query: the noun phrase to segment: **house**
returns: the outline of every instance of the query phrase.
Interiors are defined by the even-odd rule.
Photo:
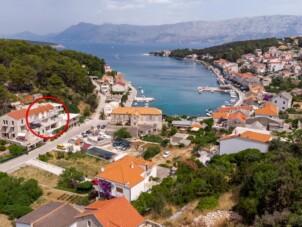
[[[127,89],[127,87],[126,83],[120,81],[118,82],[113,85],[112,86],[112,92],[124,93]]]
[[[121,81],[121,83],[124,79],[123,75],[121,74],[123,73],[118,72],[115,76],[115,81],[117,82]]]
[[[245,121],[248,116],[247,115],[242,112],[244,111],[236,111],[231,113],[230,113],[227,120],[227,126],[228,130],[230,128],[234,128],[239,126],[243,127],[245,125]]]
[[[178,133],[175,134],[175,135],[171,137],[170,141],[171,145],[177,146],[178,145],[182,144],[186,147],[190,145],[191,143],[191,141],[187,139],[189,136],[188,134]]]
[[[272,82],[272,78],[270,77],[264,77],[262,80],[262,85],[265,86],[269,86]]]
[[[249,54],[242,55],[241,58],[244,62],[245,61],[254,62],[256,60],[256,56],[254,54],[248,53]]]
[[[111,124],[115,125],[120,124],[124,126],[126,125],[133,126],[137,127],[141,125],[150,125],[155,126],[156,130],[161,130],[162,126],[162,111],[156,108],[148,107],[119,107],[113,110],[112,109],[111,118]]]
[[[284,128],[284,121],[280,119],[274,119],[267,117],[261,116],[263,117],[250,117],[246,119],[246,123],[245,127],[247,128],[263,130],[274,131],[283,130]]]
[[[227,154],[237,153],[243,150],[250,149],[258,149],[262,152],[264,153],[268,151],[269,143],[271,141],[272,137],[271,135],[251,131],[247,131],[240,134],[238,134],[228,135],[223,137],[219,140],[220,144],[219,153],[220,155]]]
[[[16,220],[16,227],[46,227],[50,226],[57,227],[63,227],[74,226],[75,217],[81,213],[81,210],[70,204],[61,202],[50,202],[45,205],[31,212]]]
[[[119,103],[114,101],[111,101],[113,102],[107,103],[105,104],[104,109],[104,113],[106,117],[110,117],[113,110],[119,107]]]
[[[114,78],[111,76],[104,75],[102,78],[102,82],[105,83],[109,83],[107,84],[113,85],[114,83]]]
[[[272,99],[272,103],[273,103],[277,106],[278,110],[283,111],[288,110],[286,109],[291,108],[292,100],[292,95],[290,93],[286,92],[282,92],[279,94],[275,95]]]
[[[116,227],[125,227],[123,226],[132,227],[137,227],[143,224],[145,220],[135,209],[129,202],[125,197],[115,198],[110,200],[104,201],[97,201],[85,207],[85,211],[77,216],[76,215],[76,219],[74,227],[90,227],[94,226],[111,227],[115,226]]]
[[[269,102],[266,102],[268,103],[265,103],[263,107],[255,110],[255,116],[257,117],[261,117],[261,116],[273,118],[278,118],[278,112],[279,112],[277,108],[273,103]]]
[[[180,128],[187,128],[191,127],[192,123],[193,122],[188,120],[182,119],[180,120],[178,120],[172,121],[172,125],[175,127]]]
[[[254,73],[259,74],[265,73],[266,71],[266,65],[262,63],[253,62],[251,65],[251,69],[252,69]]]
[[[121,159],[108,165],[101,169],[101,171],[96,177],[95,184],[95,188],[98,192],[100,197],[120,197],[125,196],[128,201],[136,200],[139,197],[140,193],[145,192],[151,188],[152,186],[149,181],[150,181],[150,177],[157,177],[157,166],[155,163],[141,159],[128,156],[126,156]]]

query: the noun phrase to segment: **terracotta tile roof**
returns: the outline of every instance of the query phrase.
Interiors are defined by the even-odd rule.
[[[271,135],[259,133],[250,131],[247,131],[241,134],[231,135],[227,135],[220,139],[221,140],[223,140],[235,138],[240,138],[244,139],[251,140],[263,143],[267,143],[271,140],[272,136]]]
[[[120,198],[115,198],[111,200],[103,201],[97,201],[90,205],[85,208],[85,212],[84,212],[75,218],[84,217],[90,215],[94,215],[98,220],[102,226],[107,227],[136,227],[143,223],[144,219],[127,200],[125,197],[118,197]]]
[[[251,106],[231,106],[229,107],[223,107],[217,108],[217,112],[228,112],[236,110],[245,110],[252,111],[253,109],[253,107]]]
[[[278,116],[278,112],[277,108],[273,103],[269,102],[268,102],[266,103],[265,103],[263,107],[259,109],[255,110],[255,114],[258,115],[271,115]]]
[[[247,117],[246,115],[240,112],[235,112],[237,113],[230,113],[228,117],[228,120],[238,119],[239,120],[242,122],[246,122],[245,121]]]
[[[117,161],[110,164],[105,167],[103,172],[99,173],[96,178],[101,178],[110,181],[119,183],[127,186],[131,188],[144,180],[144,177],[140,176],[145,172],[145,167],[147,164],[150,168],[154,166],[154,163],[149,161],[128,156],[125,156],[125,157]]]
[[[218,119],[222,118],[227,119],[228,117],[228,113],[226,112],[213,112],[212,115],[213,119]]]
[[[47,112],[54,109],[54,108],[51,104],[47,104],[47,105],[40,106],[36,108],[31,108],[29,112],[29,116],[34,115],[36,115],[40,113]],[[26,113],[27,109],[22,109],[18,110],[12,111],[8,113],[7,114],[7,115],[14,119],[19,120],[26,117]]]
[[[156,108],[148,107],[118,107],[112,111],[112,114],[119,114],[136,115],[161,115],[162,113],[162,111]]]
[[[259,92],[263,92],[265,90],[263,86],[258,85],[253,87],[252,88],[251,86],[250,91],[258,93]]]
[[[112,86],[116,85],[120,85],[124,87],[125,86],[127,85],[123,82],[119,81],[117,82]]]
[[[193,128],[202,128],[202,125],[199,123],[194,123],[190,126]]]

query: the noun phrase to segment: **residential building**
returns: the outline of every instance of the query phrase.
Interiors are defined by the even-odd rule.
[[[292,100],[292,95],[290,93],[286,92],[282,92],[279,94],[275,95],[272,99],[272,104],[273,102],[275,106],[276,105],[279,111],[284,111],[288,109],[289,108],[291,108]]]
[[[46,227],[50,226],[57,227],[70,227],[68,226],[76,227],[76,225],[73,225],[75,221],[75,217],[81,213],[81,210],[70,204],[61,202],[50,202],[16,220],[16,227]]]
[[[99,226],[106,227],[125,227],[123,226],[132,227],[137,227],[144,223],[144,219],[127,200],[125,197],[115,198],[110,200],[104,201],[97,201],[85,207],[85,211],[77,216],[75,222],[74,227],[95,227]]]
[[[113,85],[112,86],[112,92],[123,93],[127,90],[127,87],[126,83],[120,81],[118,82]]]
[[[155,126],[156,130],[161,130],[162,126],[162,111],[156,108],[148,107],[119,107],[115,109],[114,109],[111,114],[111,124],[115,125],[117,124],[133,126],[137,127],[143,125],[148,125]]]
[[[141,159],[128,156],[126,156],[121,159],[108,165],[101,169],[101,171],[96,177],[95,184],[95,188],[99,193],[100,197],[104,196],[104,197],[108,196],[118,197],[125,196],[128,201],[131,201],[137,199],[141,192],[145,192],[152,187],[152,182],[150,182],[150,177],[157,177],[157,166],[155,163]]]
[[[250,149],[257,149],[264,153],[268,151],[269,143],[271,141],[272,137],[271,135],[251,131],[247,131],[240,134],[227,135],[220,139],[220,144],[219,153],[220,155],[227,154],[237,153],[243,150]]]
[[[189,136],[188,134],[180,133],[176,133],[175,135],[171,137],[170,141],[171,145],[177,146],[178,145],[182,144],[186,147],[190,145],[191,143],[191,141],[187,139]]]
[[[244,111],[236,111],[231,113],[230,113],[227,120],[227,126],[228,130],[230,128],[234,128],[240,126],[240,127],[244,127],[246,118],[248,117],[247,115],[242,112]]]
[[[283,120],[279,119],[274,119],[267,117],[261,116],[263,117],[250,117],[246,119],[246,123],[245,127],[247,128],[263,130],[274,131],[284,130],[285,129],[285,125]]]
[[[278,112],[279,112],[277,107],[272,103],[270,102],[268,102],[264,104],[263,107],[260,108],[255,110],[255,116],[257,117],[261,117],[261,116],[273,118],[278,118]]]
[[[113,85],[114,83],[114,78],[111,76],[104,75],[102,78],[102,82],[105,83],[109,83],[107,84]]]
[[[67,121],[67,114],[61,114],[64,110],[62,105],[57,103],[43,103],[41,104],[36,104],[32,106],[28,114],[28,121],[31,128],[34,132],[40,135],[46,136],[50,136],[54,135],[56,130],[65,125]],[[26,124],[26,118],[27,106],[23,106],[23,109],[15,110],[8,113],[0,117],[0,122],[1,138],[25,147],[35,147],[39,143],[43,141],[41,138],[39,138],[30,132]],[[79,114],[70,114],[70,119],[69,126],[72,127],[77,126],[79,118]]]

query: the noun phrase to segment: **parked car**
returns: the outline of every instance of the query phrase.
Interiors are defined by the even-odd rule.
[[[167,151],[161,156],[164,158],[166,158],[170,156],[171,155],[171,151]]]

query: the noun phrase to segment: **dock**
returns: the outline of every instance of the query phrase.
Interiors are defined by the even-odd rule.
[[[232,91],[231,87],[225,86],[215,87],[211,87],[205,86],[207,87],[198,87],[197,89],[199,93],[204,92],[223,92],[228,93]]]
[[[139,102],[151,102],[155,101],[155,99],[151,97],[138,97],[134,98],[134,101]]]

